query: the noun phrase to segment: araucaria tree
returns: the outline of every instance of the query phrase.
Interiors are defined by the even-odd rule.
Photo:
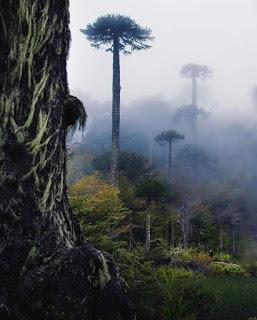
[[[130,54],[134,51],[138,51],[148,49],[150,48],[148,42],[154,39],[151,36],[151,30],[148,28],[143,28],[128,16],[110,14],[98,18],[94,23],[88,24],[86,28],[81,30],[82,33],[86,35],[88,40],[91,42],[91,46],[99,50],[103,46],[107,48],[106,51],[112,52],[113,56],[113,80],[112,125],[112,150],[110,172],[110,178],[111,184],[118,186],[119,166],[120,136],[120,93],[121,89],[120,82],[120,52],[126,54]]]
[[[191,128],[191,139],[194,144],[196,142],[197,134],[197,120],[199,117],[206,118],[208,117],[208,112],[198,107],[197,83],[197,79],[204,81],[212,76],[212,72],[207,66],[191,63],[187,64],[181,69],[180,74],[182,77],[186,77],[192,79],[192,99],[191,104],[180,107],[176,113],[175,117],[177,121],[184,120],[188,122]]]
[[[66,193],[66,153],[65,142],[68,129],[78,121],[84,126],[86,117],[82,103],[75,97],[69,96],[66,71],[66,63],[70,41],[69,22],[69,0],[0,0],[0,75],[0,261],[0,318],[9,320],[34,319],[75,319],[134,319],[134,315],[126,296],[126,289],[118,277],[113,263],[102,254],[84,241],[80,228],[70,209]]]
[[[172,179],[172,149],[173,143],[179,140],[183,140],[185,139],[184,135],[181,134],[175,130],[167,130],[169,131],[164,131],[158,135],[156,136],[155,141],[159,143],[159,144],[163,146],[168,144],[169,149],[168,150],[168,175],[170,182]]]
[[[192,81],[192,103],[193,107],[198,105],[197,88],[197,79],[204,81],[212,76],[212,71],[206,66],[193,63],[189,63],[191,64],[187,64],[181,69],[180,74],[182,77],[186,77],[191,79]]]

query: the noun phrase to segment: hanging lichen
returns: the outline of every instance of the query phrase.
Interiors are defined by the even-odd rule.
[[[45,0],[43,8],[40,0],[10,0],[9,4],[17,11],[17,17],[10,17],[9,21],[5,19],[1,10],[0,15],[0,28],[5,41],[9,41],[6,45],[9,50],[6,56],[8,76],[0,80],[1,87],[6,88],[0,95],[0,184],[7,184],[12,174],[9,167],[6,163],[6,159],[9,155],[22,153],[24,157],[24,163],[15,163],[14,166],[19,166],[19,182],[16,189],[20,195],[25,194],[29,191],[32,200],[39,211],[44,214],[55,211],[63,200],[65,189],[65,165],[66,161],[65,140],[67,129],[65,107],[69,98],[65,66],[69,47],[68,12],[68,1],[61,1],[62,8],[57,16],[53,9],[51,0]],[[85,123],[86,115],[82,104],[77,101],[78,109],[77,119],[82,127]],[[66,231],[62,230],[63,236]]]

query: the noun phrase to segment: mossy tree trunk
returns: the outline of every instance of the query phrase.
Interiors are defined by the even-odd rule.
[[[120,93],[121,89],[120,84],[120,64],[119,39],[118,37],[113,40],[113,90],[112,113],[112,148],[111,159],[110,180],[112,185],[118,186],[119,168],[119,163],[120,141]]]
[[[134,315],[126,296],[126,287],[117,276],[114,265],[99,252],[84,241],[77,223],[70,210],[66,192],[66,156],[65,141],[67,129],[65,125],[65,102],[69,94],[67,82],[66,65],[70,39],[69,22],[69,0],[0,0],[0,114],[0,319],[7,319],[76,319],[133,319]]]

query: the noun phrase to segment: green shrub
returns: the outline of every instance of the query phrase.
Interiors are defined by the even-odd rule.
[[[218,254],[216,255],[215,253],[213,260],[216,262],[221,262],[230,263],[231,261],[231,256],[229,254],[223,253]]]
[[[202,265],[206,265],[210,264],[213,260],[209,255],[207,252],[200,251],[200,253],[197,249],[193,248],[188,248],[190,249],[181,249],[173,252],[172,255],[173,259],[174,259],[179,262],[186,262],[184,263],[194,262],[195,264]]]
[[[213,275],[224,276],[224,275],[233,276],[238,276],[247,275],[246,271],[240,266],[232,263],[218,262],[214,262],[210,264],[211,271]]]
[[[167,241],[161,238],[157,238],[159,239],[154,239],[151,244],[152,249],[151,250],[148,255],[149,258],[155,260],[159,258],[161,258],[167,256],[169,253],[169,247]]]
[[[176,249],[172,252],[172,256],[175,260],[184,262],[188,262],[192,261],[192,260],[194,256],[197,252],[196,249],[191,248],[189,249],[182,249],[178,248],[180,249]]]

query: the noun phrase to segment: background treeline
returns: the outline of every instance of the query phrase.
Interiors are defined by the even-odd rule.
[[[139,319],[246,319],[257,314],[256,288],[257,281],[253,278],[257,274],[256,217],[256,173],[255,160],[257,138],[254,118],[246,120],[242,115],[221,118],[213,112],[206,117],[197,119],[197,135],[193,140],[191,124],[187,121],[178,121],[177,116],[181,109],[158,97],[138,100],[125,108],[121,130],[121,144],[119,189],[109,184],[111,138],[110,134],[111,126],[108,103],[101,104],[89,100],[86,104],[92,115],[83,138],[78,134],[68,143],[69,155],[68,173],[71,203],[78,217],[88,240],[101,250],[111,253],[119,267],[122,275],[129,284]],[[169,150],[168,143],[163,145],[155,137],[172,129],[186,137],[173,142],[171,179],[169,179]]]

